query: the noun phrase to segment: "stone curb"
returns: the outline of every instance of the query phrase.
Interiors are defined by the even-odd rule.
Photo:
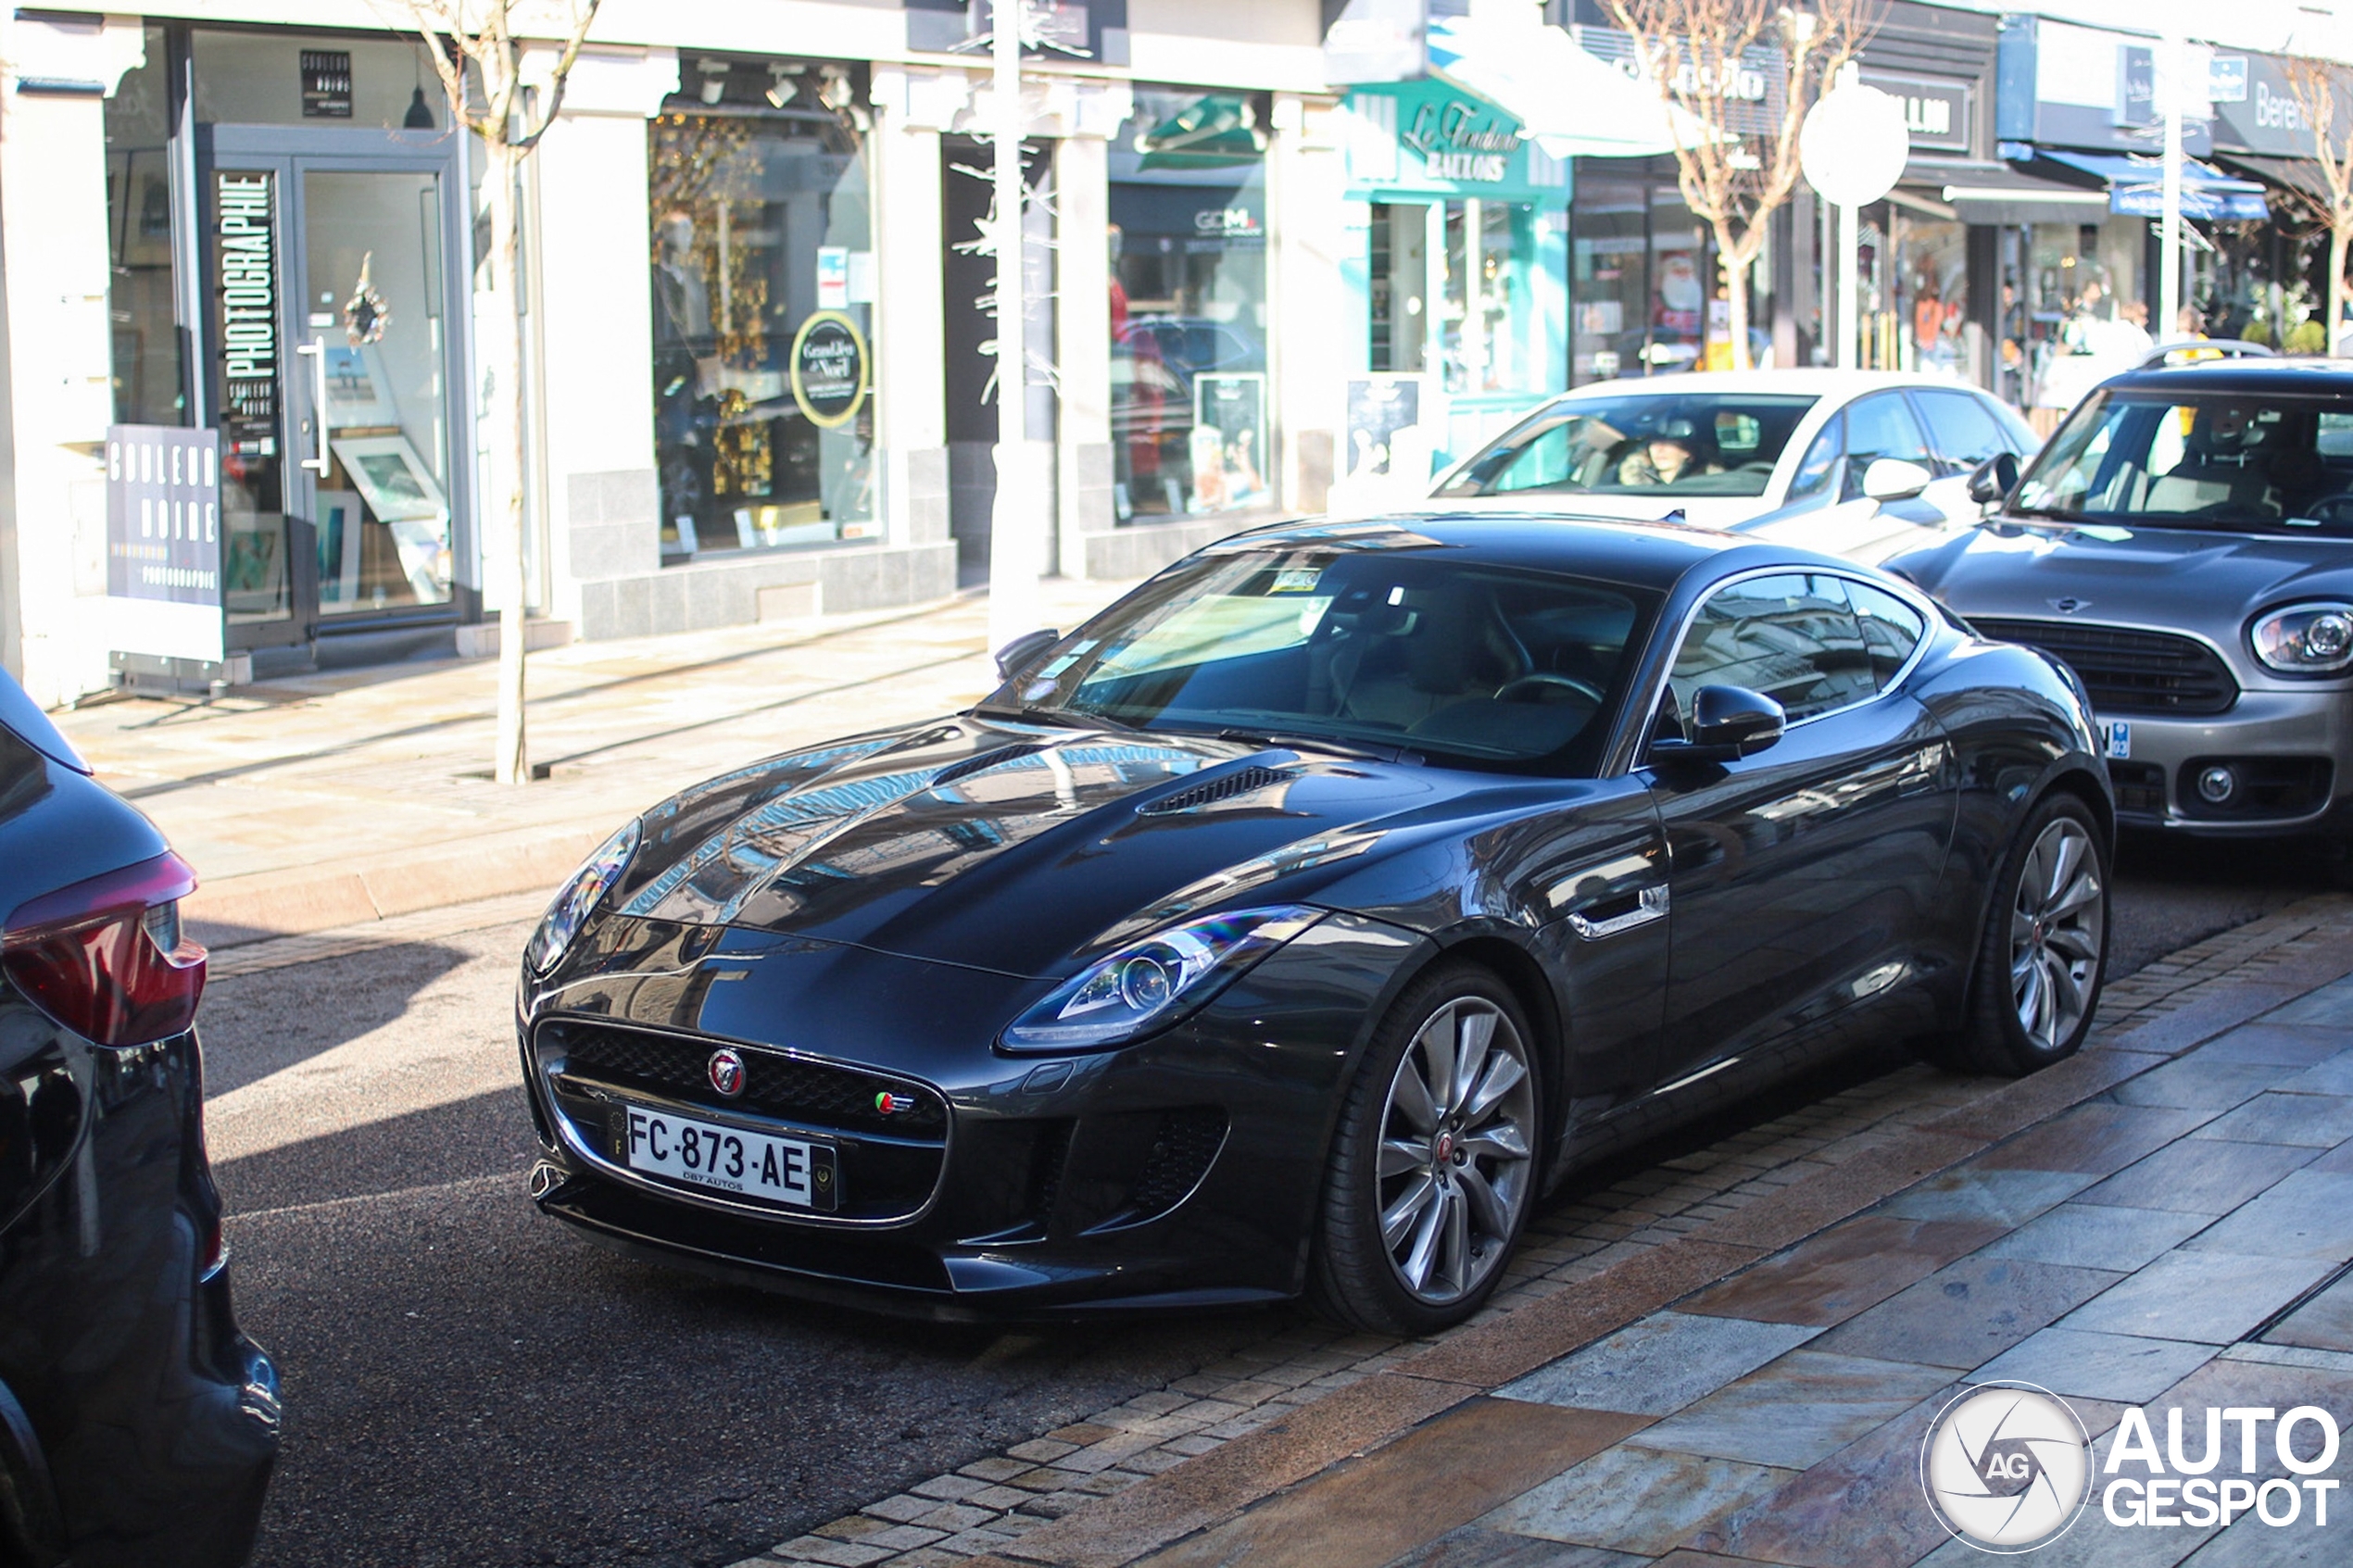
[[[315,934],[504,895],[552,892],[612,830],[601,822],[504,832],[419,850],[357,858],[322,866],[280,869],[204,882],[183,904],[184,915],[195,938],[216,950],[274,938]]]
[[[2137,1021],[2095,1048],[1881,1143],[1647,1252],[1621,1260],[1583,1284],[1465,1328],[1389,1368],[1116,1494],[1087,1504],[968,1562],[969,1568],[1116,1568],[1233,1515],[1344,1458],[1382,1445],[1456,1404],[1586,1346],[2065,1110],[2093,1098],[2313,988],[2353,973],[2353,951],[2293,954],[2260,979],[2223,979],[2171,1011]]]

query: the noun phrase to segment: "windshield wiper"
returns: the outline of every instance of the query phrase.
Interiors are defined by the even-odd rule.
[[[1140,727],[1133,723],[1098,712],[1050,708],[1026,704],[1010,706],[983,703],[976,705],[971,711],[976,714],[1091,730],[1101,729],[1133,733]]]
[[[1420,761],[1419,753],[1373,743],[1340,739],[1315,732],[1231,726],[1215,731],[1216,738],[1265,746],[1317,749],[1348,756],[1391,762]]]

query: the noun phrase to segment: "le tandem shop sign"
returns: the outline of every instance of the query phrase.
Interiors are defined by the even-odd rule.
[[[1420,104],[1400,139],[1423,158],[1425,175],[1432,180],[1498,184],[1507,178],[1510,157],[1521,147],[1521,136],[1506,123],[1487,118],[1478,107],[1458,98]]]

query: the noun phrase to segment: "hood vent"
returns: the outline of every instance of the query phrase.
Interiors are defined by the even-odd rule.
[[[991,750],[948,766],[933,775],[929,787],[937,789],[998,766],[1048,749],[1043,744],[1024,744]]]
[[[1171,814],[1209,805],[1292,781],[1294,773],[1255,764],[1186,786],[1138,809],[1139,817]]]

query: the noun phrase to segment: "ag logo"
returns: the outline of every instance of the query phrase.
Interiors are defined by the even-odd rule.
[[[2088,1501],[2092,1478],[2089,1436],[2071,1409],[2051,1392],[2030,1384],[2000,1380],[1966,1389],[1940,1411],[1922,1446],[1921,1480],[1931,1508],[1946,1529],[1968,1544],[1989,1552],[2013,1554],[2034,1550],[2056,1540],[2071,1527]]]

